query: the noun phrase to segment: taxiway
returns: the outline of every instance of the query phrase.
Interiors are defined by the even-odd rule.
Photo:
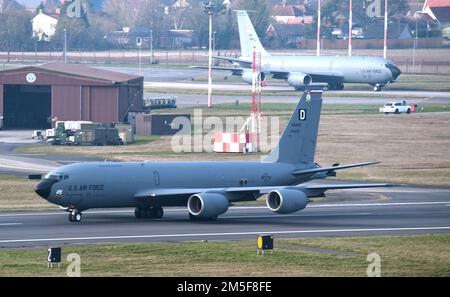
[[[193,222],[188,220],[188,211],[184,208],[166,208],[164,218],[157,220],[135,220],[132,209],[102,210],[85,211],[83,221],[78,224],[69,222],[65,212],[59,211],[0,213],[0,247],[6,248],[34,247],[73,244],[81,244],[133,242],[169,242],[201,240],[229,240],[254,239],[259,234],[271,234],[277,237],[359,236],[428,234],[450,233],[450,189],[446,188],[402,186],[368,191],[352,190],[334,192],[326,202],[312,203],[305,210],[289,215],[280,215],[272,213],[264,206],[247,206],[233,207],[216,221],[210,222]],[[374,192],[378,198],[373,198]]]

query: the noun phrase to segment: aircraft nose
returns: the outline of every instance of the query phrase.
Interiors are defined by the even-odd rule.
[[[392,75],[396,81],[397,78],[398,80],[398,78],[401,74],[402,73],[400,69],[395,65],[391,65],[390,67],[389,65],[389,70],[391,71]]]
[[[54,179],[45,179],[41,181],[35,186],[35,192],[41,197],[45,199],[48,199],[49,196],[51,191],[52,186],[58,181]]]

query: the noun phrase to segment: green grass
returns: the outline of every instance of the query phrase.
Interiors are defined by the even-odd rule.
[[[148,87],[143,90],[146,92],[166,94],[170,93],[172,95],[180,94],[201,95],[207,95],[207,90],[197,90],[193,89],[181,88],[165,89],[157,87]],[[338,93],[330,91],[324,93],[323,97],[334,97],[357,98],[363,97],[368,98],[384,98],[387,96],[381,92],[377,92],[360,94],[356,93]],[[262,96],[286,96],[293,97],[298,96],[302,92],[293,90],[291,91],[274,92],[268,91],[263,91]],[[213,94],[217,95],[236,96],[246,96],[250,95],[250,91],[234,91],[214,90]],[[400,99],[406,97],[403,95],[389,95],[390,98]],[[424,98],[422,95],[408,95],[408,98]],[[362,90],[366,91],[370,91],[372,89],[368,88]]]
[[[360,104],[324,104],[322,110],[322,114],[379,114],[380,105]],[[286,112],[290,114],[297,105],[294,103],[262,103],[262,110],[269,113],[272,112]],[[220,111],[224,110],[231,111],[240,111],[247,112],[251,110],[251,103],[244,102],[237,105],[232,103],[223,103],[215,104],[210,111]],[[427,104],[425,105],[419,105],[416,112],[445,112],[450,111],[450,105],[436,104]],[[206,108],[206,106],[202,106],[200,108]]]
[[[160,139],[160,136],[152,135],[147,136],[145,135],[137,135],[139,136],[135,136],[135,140],[134,144],[137,145],[147,144]]]
[[[4,182],[9,181],[22,181],[27,180],[25,179],[27,178],[18,176],[6,175],[0,174],[0,181]]]
[[[54,209],[57,207],[50,204],[45,200],[38,196],[34,191],[34,186],[39,181],[33,180],[29,180],[25,177],[12,176],[6,175],[0,175],[0,211],[32,210]]]
[[[275,239],[275,249],[272,256],[256,256],[256,240],[217,242],[193,242],[138,244],[119,244],[68,246],[63,247],[63,264],[61,268],[48,269],[46,266],[47,248],[29,249],[0,249],[0,276],[64,276],[67,265],[65,259],[69,253],[78,253],[81,258],[81,276],[253,276],[366,276],[368,264],[366,255],[375,252],[381,256],[381,276],[450,276],[450,235],[422,235],[417,236],[391,237],[386,236],[376,237],[327,238]]]

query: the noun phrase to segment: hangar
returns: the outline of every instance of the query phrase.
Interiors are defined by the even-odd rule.
[[[50,128],[55,121],[79,121],[77,120],[100,122],[128,122],[128,115],[132,112],[140,112],[143,108],[143,77],[84,66],[76,64],[69,64],[57,62],[33,66],[28,66],[0,71],[0,120],[0,128],[11,129],[41,129]]]

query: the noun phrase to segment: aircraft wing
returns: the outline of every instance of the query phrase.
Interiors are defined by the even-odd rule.
[[[344,78],[343,74],[341,72],[331,71],[315,72],[307,71],[303,71],[299,70],[298,72],[302,72],[311,76],[312,80],[314,83],[319,82],[329,82],[331,81],[342,82]],[[270,74],[276,79],[288,79],[288,77],[291,72],[287,71],[284,71],[271,68],[270,70]]]
[[[214,70],[225,71],[231,71],[233,75],[235,75],[240,76],[244,70],[243,68],[235,67],[230,67],[216,66],[212,66],[213,71]],[[209,69],[209,66],[189,66],[190,68],[203,69]]]
[[[208,192],[236,194],[246,194],[250,193],[261,194],[266,194],[274,190],[287,189],[294,189],[304,191],[309,196],[316,196],[328,190],[343,189],[365,188],[382,187],[388,187],[392,186],[391,184],[381,183],[374,183],[372,184],[333,184],[309,185],[287,186],[250,187],[241,187],[219,188],[191,188],[169,189],[154,189],[141,191],[135,195],[135,199],[140,200],[145,200],[159,197],[163,197],[183,195],[191,195]]]
[[[286,186],[258,187],[247,187],[243,188],[241,187],[229,188],[225,189],[225,192],[230,193],[258,192],[260,194],[266,194],[272,191],[282,189],[292,189],[301,190],[308,194],[308,196],[316,196],[314,195],[309,195],[318,192],[322,193],[328,190],[349,189],[364,188],[385,187],[389,187],[393,186],[392,184],[382,183],[368,183],[366,184],[320,184],[308,185]]]
[[[223,60],[233,64],[234,63],[236,63],[242,66],[243,67],[247,68],[251,68],[252,66],[252,61],[242,60],[243,59],[229,57],[223,56],[213,56],[214,59]]]
[[[221,56],[213,56],[213,58],[226,61],[232,64],[239,64],[240,67],[225,67],[213,66],[212,69],[216,70],[231,71],[235,75],[242,75],[242,72],[246,69],[252,69],[252,63],[253,62],[236,58]],[[341,72],[333,71],[319,71],[321,72],[313,71],[303,71],[299,70],[298,72],[302,72],[311,76],[313,82],[342,82],[344,78],[343,74]],[[274,79],[288,79],[290,72],[279,69],[271,67],[265,71],[263,71],[267,74],[271,74]],[[208,66],[189,66],[192,68],[208,69]]]
[[[305,72],[308,73],[311,77],[313,82],[329,82],[331,81],[342,82],[344,78],[343,74],[340,72],[326,71],[328,72]]]

